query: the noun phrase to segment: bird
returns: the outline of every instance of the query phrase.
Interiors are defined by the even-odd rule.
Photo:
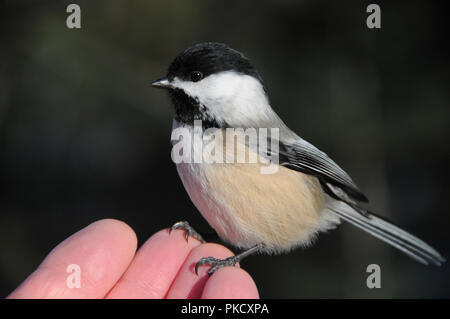
[[[153,87],[167,90],[174,109],[172,128],[172,143],[174,147],[182,138],[174,139],[181,131],[187,133],[184,143],[196,153],[201,153],[213,135],[221,133],[223,137],[212,142],[217,154],[223,152],[221,161],[192,160],[192,156],[176,163],[177,171],[190,198],[202,215],[222,240],[243,251],[227,259],[217,259],[210,256],[201,258],[195,266],[195,272],[202,265],[209,265],[208,275],[212,275],[217,269],[227,266],[233,266],[248,256],[256,253],[269,254],[287,253],[296,248],[310,246],[319,233],[334,229],[343,221],[347,222],[386,242],[420,263],[439,266],[446,261],[437,250],[418,238],[364,207],[368,200],[349,175],[325,153],[292,131],[282,120],[272,108],[261,76],[245,55],[223,43],[203,42],[194,45],[179,53],[169,65],[166,76],[151,83]],[[228,157],[238,157],[236,145],[229,149],[218,143],[235,141],[235,137],[227,138],[226,132],[231,129],[262,131],[276,128],[274,142],[261,153],[258,149],[268,137],[257,140],[256,146],[244,139],[236,142],[246,156],[257,155],[258,161],[240,163],[235,159],[228,162]],[[187,238],[193,236],[204,242],[201,236],[186,220],[173,225],[171,229],[185,229]],[[275,168],[274,172],[263,175],[262,170],[270,162]]]

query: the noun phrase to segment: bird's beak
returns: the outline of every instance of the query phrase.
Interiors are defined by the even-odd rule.
[[[167,89],[171,87],[171,85],[167,77],[163,77],[151,83],[151,86],[157,88]]]

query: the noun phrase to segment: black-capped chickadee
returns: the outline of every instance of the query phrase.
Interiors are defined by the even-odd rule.
[[[277,157],[276,171],[269,174],[263,174],[260,169],[268,162],[260,161],[251,163],[198,161],[177,162],[177,170],[191,199],[207,221],[223,240],[246,251],[222,261],[211,257],[202,258],[195,267],[205,264],[211,265],[209,275],[221,267],[234,265],[245,257],[255,252],[272,253],[286,252],[296,247],[309,245],[318,232],[329,230],[344,220],[397,248],[414,259],[424,264],[441,265],[445,260],[437,251],[423,241],[361,207],[358,203],[368,201],[347,173],[324,153],[291,131],[271,108],[261,77],[246,56],[224,44],[208,42],[198,44],[180,53],[169,66],[167,77],[154,81],[151,86],[168,90],[175,109],[172,131],[184,129],[201,143],[188,142],[196,150],[206,144],[203,130],[214,128],[221,131],[231,128],[253,129],[276,128],[278,133],[276,151],[269,148],[266,154]],[[173,228],[186,228],[186,236],[193,235],[202,239],[186,222],[179,222]],[[259,157],[265,157],[245,140],[245,154],[257,153]],[[201,121],[201,130],[197,130],[194,123]],[[229,156],[230,150],[225,149],[225,157]],[[230,152],[237,153],[234,146]]]

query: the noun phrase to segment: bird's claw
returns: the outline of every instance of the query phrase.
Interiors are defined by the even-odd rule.
[[[210,276],[217,270],[223,267],[230,266],[234,266],[239,262],[239,258],[236,256],[232,256],[225,259],[219,259],[212,257],[206,257],[202,258],[196,263],[195,268],[195,272],[198,276],[198,267],[206,264],[212,266],[208,271],[208,275]]]
[[[200,234],[193,228],[190,225],[187,221],[182,221],[175,223],[169,230],[169,234],[170,232],[176,229],[180,229],[185,230],[185,234],[186,240],[187,242],[189,238],[189,236],[191,236],[197,239],[201,242],[204,243],[206,242]]]

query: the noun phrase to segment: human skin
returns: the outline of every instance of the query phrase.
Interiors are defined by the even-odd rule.
[[[105,219],[93,223],[74,234],[55,247],[32,274],[6,298],[25,298],[29,299],[44,298],[70,299],[75,298],[175,298],[179,299],[192,298],[259,298],[258,290],[251,276],[237,265],[236,267],[225,267],[217,270],[211,277],[207,273],[210,266],[206,265],[199,267],[197,276],[194,269],[196,263],[201,257],[211,256],[218,258],[226,258],[234,254],[222,245],[210,243],[203,243],[190,236],[187,242],[184,230],[175,230],[171,232],[167,229],[161,230],[149,238],[137,251],[137,239],[133,230],[126,224],[117,220]],[[76,263],[80,268],[81,288],[68,288],[67,279],[72,273],[67,271],[67,266]]]

